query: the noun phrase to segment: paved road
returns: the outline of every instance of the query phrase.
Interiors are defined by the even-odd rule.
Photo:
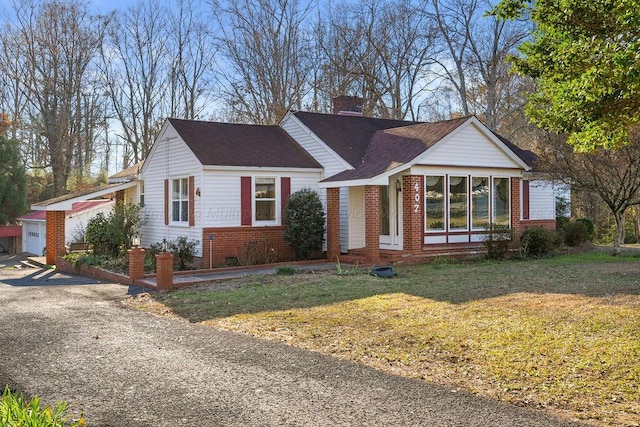
[[[108,284],[60,286],[47,283],[42,286],[16,286],[17,272],[0,271],[0,387],[6,382],[30,395],[38,394],[48,403],[64,400],[69,402],[73,414],[84,412],[88,426],[366,426],[567,426],[575,424],[423,382],[389,375],[369,368],[286,346],[175,319],[161,317],[125,308],[120,302],[128,292],[128,287]]]

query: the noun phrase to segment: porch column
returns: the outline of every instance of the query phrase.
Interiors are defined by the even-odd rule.
[[[420,175],[410,175],[408,176],[403,176],[403,183],[402,187],[403,195],[403,211],[402,215],[403,221],[403,246],[404,252],[410,253],[416,255],[422,252],[424,237],[424,217],[423,213],[424,199],[424,178]]]
[[[115,204],[119,206],[123,204],[125,200],[125,191],[123,190],[117,190],[115,194]]]
[[[340,254],[340,188],[327,188],[327,258],[330,262],[336,260]]]
[[[521,207],[520,198],[520,178],[511,178],[511,197],[510,201],[511,205],[511,227],[513,231],[514,235],[514,243],[519,242],[520,236],[522,234],[522,230],[520,216],[520,205]]]
[[[379,190],[379,186],[366,185],[365,188],[365,250],[367,262],[374,264],[378,263],[380,260],[380,211]]]
[[[55,265],[57,256],[61,256],[65,254],[65,211],[46,211],[46,264],[51,265]]]

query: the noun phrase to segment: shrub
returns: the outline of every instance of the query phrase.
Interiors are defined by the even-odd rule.
[[[587,232],[587,241],[591,241],[594,239],[595,235],[595,227],[594,223],[591,219],[585,218],[579,218],[575,221],[581,223],[584,225]]]
[[[487,258],[492,259],[502,259],[506,257],[513,239],[513,232],[508,226],[504,225],[490,224],[486,229],[487,233],[483,239],[483,243],[487,251]]]
[[[572,221],[566,224],[564,228],[564,241],[566,245],[573,247],[579,246],[589,240],[589,233],[587,224],[585,221],[575,220],[577,221]]]
[[[286,225],[284,236],[285,241],[289,242],[295,253],[296,259],[309,259],[322,250],[322,245],[325,228],[325,221],[323,208],[318,193],[308,188],[305,188],[292,194],[289,199],[284,212],[284,222]]]
[[[187,265],[192,263],[195,255],[195,250],[200,241],[190,240],[187,238],[182,236],[167,243],[168,251],[174,255],[174,267],[176,271],[182,271],[187,269]]]
[[[42,408],[40,406],[40,399],[36,396],[30,402],[26,402],[22,394],[11,391],[7,385],[3,392],[0,401],[0,424],[10,426],[35,426],[58,427],[74,427],[86,425],[83,416],[76,422],[68,423],[65,419],[65,415],[67,407],[65,402],[58,403],[51,407],[47,406]]]
[[[182,236],[172,241],[166,241],[166,251],[174,255],[174,271],[185,271],[193,261],[195,254],[195,250],[199,243],[197,240],[190,240],[186,237]],[[163,251],[163,242],[158,242],[150,245],[145,251],[145,271],[155,271],[156,267],[156,255]]]
[[[277,262],[278,257],[275,249],[269,243],[269,239],[265,237],[261,240],[253,240],[248,242],[236,252],[236,257],[240,265],[252,265],[265,264]]]
[[[525,230],[522,235],[520,243],[523,255],[528,257],[533,256],[543,256],[551,254],[554,250],[556,246],[556,236],[554,232],[542,227],[532,227]]]
[[[114,206],[111,212],[107,215],[99,213],[88,221],[86,229],[86,240],[91,246],[94,253],[100,255],[116,256],[125,254],[132,244],[132,238],[137,231],[139,226],[143,224],[144,220],[141,215],[141,208],[135,204],[131,204],[119,203]]]

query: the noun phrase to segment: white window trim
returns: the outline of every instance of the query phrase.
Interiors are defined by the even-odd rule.
[[[185,227],[189,227],[189,217],[188,219],[189,211],[189,193],[188,195],[189,187],[189,176],[181,176],[179,177],[172,177],[170,180],[169,196],[170,219],[169,223],[173,226]],[[180,189],[182,189],[182,180],[187,180],[187,192],[186,196],[187,206],[187,221],[179,220],[177,221],[173,219],[173,205],[174,201],[176,201],[173,197],[173,188],[174,182],[180,180]],[[185,199],[181,198],[179,199],[180,205],[180,214],[182,214],[182,203]],[[183,215],[178,215],[181,217]]]
[[[281,179],[277,176],[260,176],[252,176],[252,221],[254,225],[258,226],[279,225],[278,219],[281,217],[280,210],[281,191],[280,184]],[[257,179],[274,179],[275,189],[275,197],[272,199],[261,199],[255,198]],[[275,204],[274,215],[274,220],[257,220],[257,211],[256,204],[257,200],[273,200]]]

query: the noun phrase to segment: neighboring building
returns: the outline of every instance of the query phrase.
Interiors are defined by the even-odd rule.
[[[534,156],[492,132],[473,116],[432,123],[423,123],[362,117],[358,98],[340,97],[333,115],[290,111],[277,126],[266,126],[169,119],[165,122],[142,168],[111,181],[123,199],[143,202],[147,222],[141,229],[141,242],[143,246],[183,236],[198,241],[197,254],[205,268],[230,264],[247,245],[256,244],[277,253],[279,260],[292,260],[293,253],[283,238],[282,213],[290,194],[305,187],[318,191],[326,207],[327,219],[326,249],[328,258],[332,260],[339,256],[376,263],[443,254],[468,253],[480,250],[489,223],[508,225],[519,235],[524,228],[534,225],[555,228],[555,191],[553,185],[532,172]],[[65,204],[42,202],[40,209],[57,210]]]
[[[111,210],[114,203],[112,200],[102,200],[94,200],[75,202],[70,210],[65,211],[65,245],[69,245],[69,243],[84,241],[84,231],[90,218],[99,213],[107,214]],[[23,251],[36,256],[44,256],[46,245],[46,211],[33,211],[18,218],[22,223],[22,233]]]

